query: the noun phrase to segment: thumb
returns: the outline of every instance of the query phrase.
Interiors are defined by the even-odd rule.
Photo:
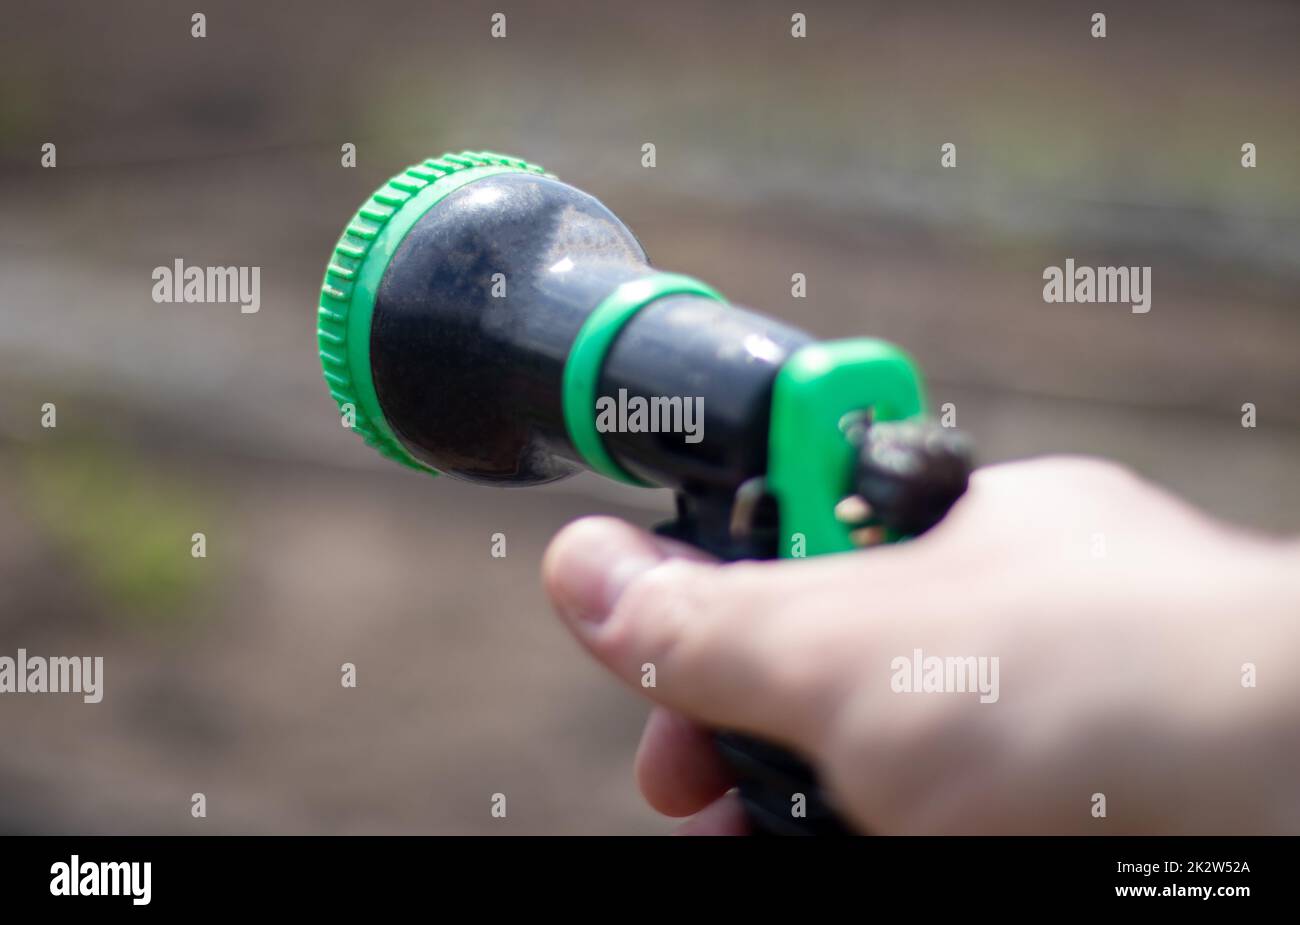
[[[552,542],[543,561],[543,583],[563,621],[588,651],[614,674],[652,700],[709,725],[754,734],[808,751],[815,750],[841,688],[851,674],[842,654],[818,632],[805,596],[823,583],[827,566],[810,562],[713,564],[691,548],[664,540],[612,518],[586,518],[567,526]]]

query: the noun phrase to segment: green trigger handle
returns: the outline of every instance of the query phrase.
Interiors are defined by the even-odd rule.
[[[835,516],[836,505],[852,491],[858,455],[851,433],[862,411],[870,409],[872,422],[895,421],[919,417],[924,411],[924,394],[919,370],[907,355],[892,344],[877,339],[853,339],[812,344],[796,352],[781,369],[775,381],[771,416],[767,489],[777,500],[781,538],[778,553],[783,559],[843,552],[857,547],[851,538],[851,527]]]

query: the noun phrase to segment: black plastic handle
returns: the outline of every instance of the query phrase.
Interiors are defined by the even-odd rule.
[[[784,748],[742,734],[720,731],[714,735],[719,754],[737,774],[739,795],[745,808],[752,835],[845,835],[854,833],[835,813],[816,777],[815,771],[802,759]],[[693,545],[724,561],[774,558],[774,545],[759,530],[746,541],[734,541],[708,512],[718,510],[678,494],[678,520],[656,527],[656,533]]]
[[[873,423],[860,435],[853,481],[865,522],[888,530],[897,536],[918,536],[937,524],[965,492],[973,465],[970,441],[964,434],[926,421]],[[852,830],[836,815],[812,768],[798,756],[761,740],[729,732],[718,732],[715,737],[720,753],[738,775],[739,792],[755,834],[852,834]],[[659,533],[689,543],[725,561],[776,558],[776,518],[774,510],[759,511],[742,538],[735,537],[731,522],[734,495],[693,495],[677,493],[678,519],[657,529]]]
[[[771,835],[844,835],[855,834],[839,817],[828,802],[812,768],[791,752],[760,740],[731,733],[716,733],[715,739],[719,752],[738,775],[738,791],[754,834]]]

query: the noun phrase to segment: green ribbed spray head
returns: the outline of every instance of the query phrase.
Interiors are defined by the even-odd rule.
[[[376,295],[389,263],[410,230],[427,211],[450,193],[483,177],[513,172],[546,175],[542,167],[509,156],[488,152],[462,152],[428,159],[395,175],[373,193],[351,218],[334,248],[324,274],[318,311],[317,342],[324,378],[342,414],[364,441],[388,458],[436,476],[437,470],[414,456],[395,434],[382,410],[375,389],[370,356],[371,324]]]

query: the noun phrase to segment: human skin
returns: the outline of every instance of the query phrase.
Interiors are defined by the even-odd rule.
[[[543,561],[543,581],[559,615],[588,652],[633,689],[655,702],[637,756],[637,779],[647,802],[665,815],[691,818],[680,831],[706,835],[745,831],[731,776],[712,748],[708,728],[727,728],[783,744],[811,761],[840,812],[861,831],[881,833],[1300,833],[1300,543],[1250,534],[1217,521],[1111,462],[1061,456],[984,468],[942,524],[911,542],[815,559],[717,564],[698,552],[610,518],[580,519],[556,535]],[[1001,691],[993,704],[972,693],[895,693],[891,663],[919,648],[929,656],[997,656]],[[640,684],[647,663],[655,665],[655,686]]]

